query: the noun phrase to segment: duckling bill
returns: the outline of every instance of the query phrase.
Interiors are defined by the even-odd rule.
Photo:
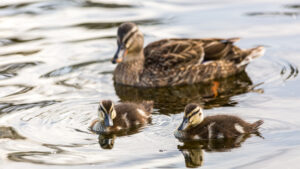
[[[245,134],[257,133],[259,126],[263,124],[263,120],[259,120],[253,123],[249,123],[236,116],[228,115],[222,115],[208,116],[204,119],[203,110],[199,105],[195,104],[188,104],[185,108],[183,120],[179,126],[174,133],[175,137],[179,139],[188,140],[216,139],[227,138],[233,138]]]
[[[102,100],[99,105],[98,112],[98,118],[94,120],[90,126],[91,131],[99,133],[114,133],[126,130],[132,128],[144,125],[148,123],[150,119],[153,107],[153,102],[151,101],[145,101],[140,104],[133,103],[127,102],[116,105],[115,106],[111,100]]]

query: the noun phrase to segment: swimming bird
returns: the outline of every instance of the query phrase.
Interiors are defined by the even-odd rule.
[[[232,44],[240,39],[236,38],[223,39],[219,38],[201,39],[164,39],[150,43],[143,49],[144,41],[143,33],[139,29],[136,24],[128,22],[120,25],[117,32],[117,42],[118,48],[112,60],[112,63],[119,63],[115,69],[113,78],[115,83],[132,86],[143,87],[151,87],[174,86],[178,85],[209,82],[215,79],[225,78],[243,71],[247,65],[253,59],[263,55],[264,51],[264,47],[261,46],[250,49],[243,50]]]
[[[253,123],[249,123],[236,116],[228,115],[217,115],[204,117],[202,108],[198,104],[190,103],[185,108],[183,120],[179,127],[175,130],[174,134],[176,138],[184,140],[186,139],[189,140],[215,139],[228,138],[233,138],[244,134],[248,134],[257,133],[259,126],[263,124],[263,120],[259,120]]]
[[[138,127],[144,125],[148,123],[150,119],[153,107],[153,102],[151,101],[144,101],[140,104],[128,102],[122,103],[116,105],[115,106],[111,100],[102,100],[99,105],[98,112],[98,118],[94,120],[90,126],[91,131],[93,131],[99,133],[114,133],[126,130],[131,128]]]

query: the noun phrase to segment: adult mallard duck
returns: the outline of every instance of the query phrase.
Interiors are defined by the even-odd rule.
[[[179,127],[176,129],[174,134],[176,138],[183,140],[187,139],[188,140],[193,140],[214,139],[233,138],[241,135],[246,134],[258,133],[259,126],[263,124],[263,120],[259,120],[253,123],[248,123],[236,116],[228,115],[223,115],[207,116],[205,119],[204,117],[202,108],[198,105],[193,103],[192,104],[188,104],[185,108],[183,120]]]
[[[128,129],[144,125],[148,123],[150,119],[153,107],[153,102],[151,101],[145,101],[140,104],[128,102],[117,104],[119,105],[114,105],[112,101],[110,100],[102,100],[99,105],[98,112],[98,118],[93,121],[90,126],[91,131],[103,134],[108,134],[120,132]]]
[[[238,73],[244,70],[247,64],[253,59],[260,56],[264,53],[264,48],[260,46],[252,49],[242,50],[232,44],[240,39],[239,38],[221,39],[216,38],[210,39],[165,39],[153,42],[144,48],[143,49],[144,39],[143,34],[142,34],[135,23],[124,23],[119,26],[117,33],[117,40],[118,48],[116,53],[112,60],[113,63],[118,63],[118,64],[114,72],[114,83],[132,86],[149,87],[174,86],[177,85],[199,83],[204,82],[208,82],[214,79],[227,77]]]

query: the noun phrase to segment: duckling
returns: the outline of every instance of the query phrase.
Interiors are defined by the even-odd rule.
[[[243,71],[251,60],[264,54],[264,47],[260,46],[252,49],[243,50],[232,44],[240,39],[239,38],[219,39],[221,38],[201,39],[164,39],[150,43],[150,44],[143,49],[144,39],[143,34],[134,23],[124,23],[119,26],[117,33],[117,40],[118,48],[112,60],[112,63],[118,63],[118,64],[114,71],[114,81],[118,84],[141,87],[153,87],[172,86],[199,83],[206,83],[216,79],[225,78],[234,75]]]
[[[133,103],[127,102],[116,105],[115,106],[111,100],[102,100],[99,105],[98,111],[98,115],[99,117],[93,121],[90,127],[91,131],[93,131],[99,133],[113,133],[140,126],[144,125],[149,122],[151,115],[153,107],[153,102],[151,101],[145,101],[140,104]]]
[[[183,120],[179,127],[177,129],[174,134],[176,138],[186,140],[184,139],[193,140],[212,139],[231,138],[239,136],[245,134],[257,133],[259,126],[263,124],[263,120],[259,120],[251,124],[251,123],[246,122],[240,118],[235,116],[229,115],[221,115],[209,116],[205,118],[204,117],[202,108],[197,104],[191,103],[193,104],[188,104],[185,108]]]

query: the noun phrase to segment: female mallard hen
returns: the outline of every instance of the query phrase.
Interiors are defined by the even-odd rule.
[[[174,134],[176,138],[181,139],[195,140],[208,139],[229,138],[233,138],[245,134],[257,133],[259,126],[264,123],[261,119],[251,124],[246,122],[238,117],[229,115],[221,115],[209,116],[205,118],[204,117],[202,109],[199,105],[195,104],[188,104],[185,108],[184,116],[182,122]]]
[[[253,59],[260,56],[264,53],[264,48],[260,46],[252,49],[242,50],[232,44],[240,39],[239,38],[223,39],[165,39],[154,42],[143,48],[144,40],[143,34],[139,30],[137,26],[133,23],[124,23],[119,26],[117,34],[117,39],[118,49],[112,61],[114,63],[119,63],[114,72],[114,79],[115,83],[133,86],[149,87],[172,86],[184,84],[190,84],[204,82],[208,82],[214,79],[227,77],[238,73],[245,69],[246,65]]]
[[[153,107],[153,102],[151,101],[145,101],[140,104],[132,103],[129,102],[125,103],[121,103],[117,105],[114,105],[111,100],[102,100],[99,105],[98,112],[99,117],[93,121],[90,127],[91,130],[95,132],[108,134],[109,133],[115,133],[124,130],[140,126],[145,124],[148,123],[151,116],[151,114]]]

